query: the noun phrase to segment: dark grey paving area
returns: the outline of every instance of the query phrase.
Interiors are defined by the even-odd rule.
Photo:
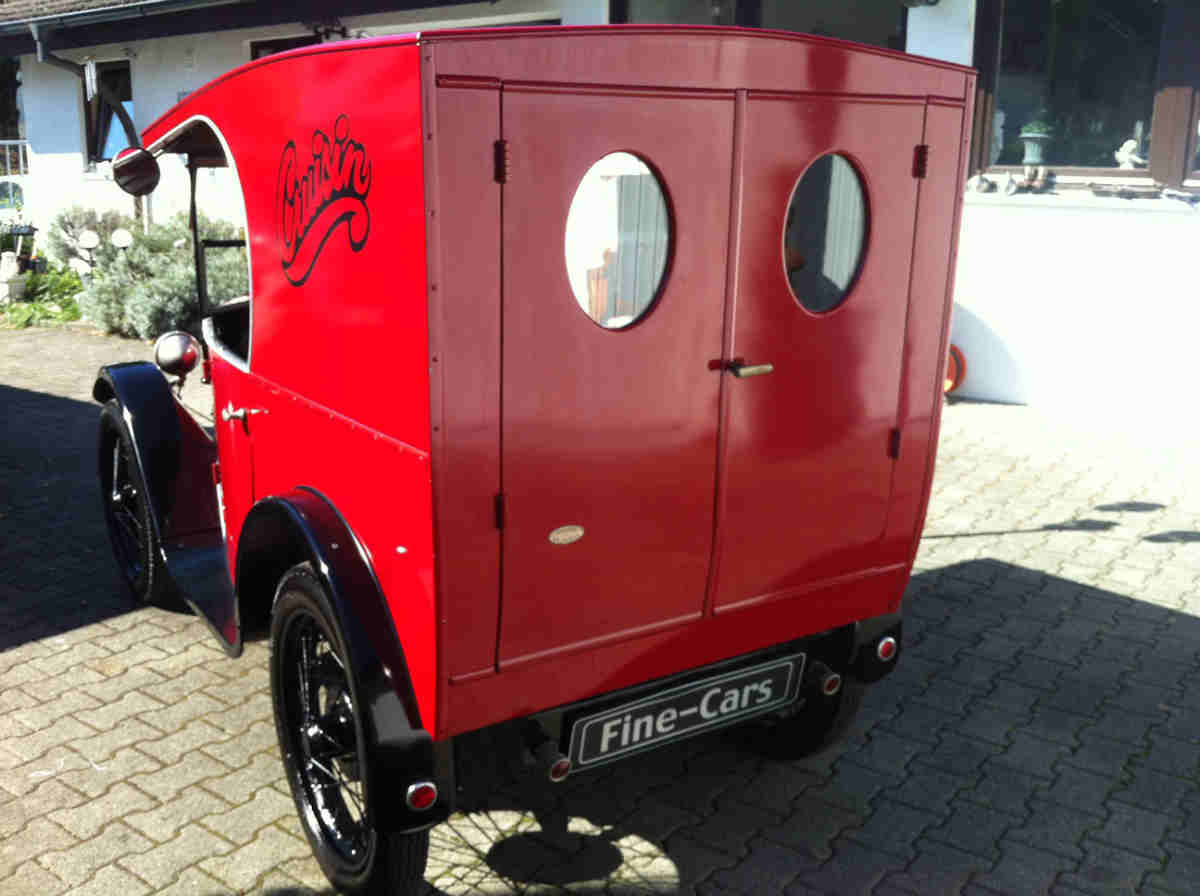
[[[701,738],[570,781],[556,791],[505,778],[434,832],[428,878],[432,893],[973,894],[1191,894],[1200,868],[1200,511],[1195,471],[1140,447],[1138,432],[1110,440],[1052,425],[1028,409],[958,404],[947,408],[927,530],[908,596],[905,651],[896,673],[871,691],[847,741],[820,758],[787,764],[761,759],[732,734]],[[96,495],[91,377],[101,362],[148,357],[149,347],[72,330],[0,332],[0,721],[0,894],[293,893],[325,890],[295,821],[274,742],[262,644],[234,662],[216,650],[200,622],[166,609],[132,607],[112,565]]]

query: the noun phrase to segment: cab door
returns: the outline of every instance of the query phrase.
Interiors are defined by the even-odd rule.
[[[914,151],[922,139],[924,103],[847,97],[751,96],[747,104],[739,266],[734,312],[722,473],[716,609],[801,594],[816,583],[873,569],[888,516],[909,282],[918,181],[914,177]]]
[[[210,346],[214,398],[214,423],[218,452],[217,492],[220,503],[221,522],[231,579],[236,582],[236,547],[242,524],[254,501],[252,434],[256,415],[263,411],[250,399],[253,385],[245,362],[237,351],[222,341],[222,327],[213,325],[214,318],[237,316],[237,309],[232,313],[218,309],[213,318],[206,319],[204,329],[206,343]],[[248,306],[245,317],[248,332]]]
[[[734,114],[732,94],[620,92],[581,88],[505,87],[502,126],[508,153],[508,178],[502,189],[502,448],[503,530],[499,665],[624,638],[697,619],[702,615],[712,548],[723,310]]]

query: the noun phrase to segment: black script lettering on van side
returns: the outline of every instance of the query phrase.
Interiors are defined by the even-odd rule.
[[[351,139],[347,115],[341,115],[335,120],[333,141],[321,130],[314,131],[311,142],[312,162],[303,168],[294,141],[289,141],[283,151],[278,171],[276,202],[283,271],[289,282],[298,287],[306,281],[331,235],[344,221],[351,249],[357,252],[366,244],[370,228],[370,215],[366,201],[372,181],[372,165],[362,144]]]

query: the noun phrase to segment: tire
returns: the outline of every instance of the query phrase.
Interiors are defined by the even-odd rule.
[[[166,592],[167,577],[160,545],[153,526],[144,477],[137,460],[132,437],[124,420],[119,401],[112,399],[105,403],[100,416],[98,447],[98,467],[101,496],[110,540],[119,569],[137,600],[146,603],[160,601]]]
[[[753,723],[753,745],[767,758],[782,760],[795,760],[819,754],[838,741],[857,715],[866,687],[859,682],[845,675],[841,689],[835,698],[830,699],[808,696],[806,704],[787,716]]]
[[[345,644],[325,591],[307,563],[287,571],[278,585],[272,618],[270,671],[275,723],[284,767],[302,826],[318,863],[333,886],[344,893],[397,896],[419,892],[428,855],[429,832],[401,833],[378,831],[373,824],[373,805],[385,792],[386,782],[372,780],[358,689],[348,662]]]

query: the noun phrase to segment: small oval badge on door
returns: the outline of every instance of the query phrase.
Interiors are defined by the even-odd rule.
[[[575,542],[581,539],[586,532],[582,526],[572,524],[559,527],[552,531],[549,535],[549,541],[556,545],[567,545]]]

